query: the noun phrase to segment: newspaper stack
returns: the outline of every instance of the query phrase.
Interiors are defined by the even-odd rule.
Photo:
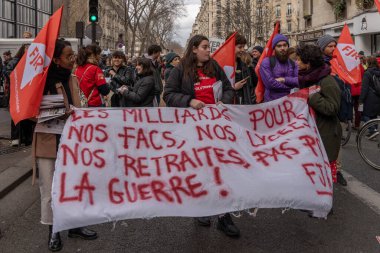
[[[38,121],[38,123],[44,122],[52,119],[60,117],[64,115],[66,110],[64,103],[64,99],[62,94],[57,94],[59,95],[47,95],[43,96],[40,107],[40,113],[37,117]]]
[[[43,96],[40,107],[40,112],[37,118],[37,124],[34,132],[44,133],[59,134],[63,133],[62,132],[66,121],[58,118],[65,115],[66,109],[64,103],[64,99],[62,93],[57,95],[47,95]]]

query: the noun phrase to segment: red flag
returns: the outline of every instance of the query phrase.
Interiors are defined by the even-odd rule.
[[[273,32],[269,40],[266,45],[265,49],[261,55],[257,65],[255,69],[255,71],[258,77],[258,82],[255,91],[256,97],[256,101],[257,103],[261,103],[263,101],[264,97],[264,93],[265,89],[263,84],[262,81],[261,76],[259,71],[261,66],[262,61],[267,57],[269,57],[273,55],[273,51],[272,44],[273,39],[279,32],[280,23],[278,22],[277,22]]]
[[[375,0],[375,3],[378,9],[378,10],[380,14],[380,0]]]
[[[236,32],[230,36],[225,42],[222,46],[217,49],[212,56],[212,58],[218,62],[218,63],[223,69],[225,73],[232,85],[236,84],[235,83],[235,51],[236,33],[238,32]]]
[[[55,43],[59,33],[63,6],[56,11],[36,37],[13,71],[10,76],[11,89],[10,106],[10,114],[15,124],[24,119],[34,117],[38,115],[48,70],[50,64],[54,53]]]
[[[347,24],[345,24],[340,37],[338,41],[337,47],[333,54],[333,58],[330,62],[332,67],[332,72],[336,74],[344,81],[349,84],[354,85],[360,83],[362,78],[360,66],[360,61],[359,56],[357,52]]]

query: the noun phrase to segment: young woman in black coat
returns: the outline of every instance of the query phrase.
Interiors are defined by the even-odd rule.
[[[195,35],[189,42],[184,56],[181,60],[180,64],[172,70],[166,84],[164,91],[164,100],[169,107],[191,107],[195,109],[201,109],[207,104],[216,104],[213,91],[213,84],[218,81],[222,82],[223,91],[221,99],[217,103],[233,104],[234,91],[228,79],[223,70],[216,61],[210,57],[210,47],[208,38],[201,35]],[[218,228],[227,235],[236,237],[240,235],[240,230],[235,226],[229,213],[218,216]],[[201,226],[211,226],[211,221],[210,217],[200,217],[196,219]]]
[[[137,81],[131,90],[131,88],[125,85],[118,89],[118,90],[122,96],[122,105],[125,107],[153,107],[154,91],[155,91],[154,86],[155,85],[154,81],[153,70],[151,67],[151,63],[149,59],[145,58],[139,58],[136,65],[137,77]]]

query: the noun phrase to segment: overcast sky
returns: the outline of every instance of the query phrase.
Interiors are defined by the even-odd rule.
[[[177,25],[176,34],[179,34],[173,39],[179,42],[184,48],[186,43],[186,42],[192,30],[192,26],[195,20],[195,18],[199,11],[199,8],[201,4],[201,0],[184,0],[185,6],[185,12],[186,16],[183,16],[177,19]]]

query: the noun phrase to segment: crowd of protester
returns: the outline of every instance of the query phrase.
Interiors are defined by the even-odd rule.
[[[189,107],[198,110],[209,104],[230,104],[249,105],[256,104],[255,90],[258,82],[258,77],[255,70],[264,49],[260,44],[247,48],[247,40],[242,34],[236,34],[235,59],[235,83],[231,84],[223,70],[216,61],[211,58],[209,40],[206,36],[196,35],[190,39],[183,57],[175,52],[170,52],[162,57],[162,48],[158,45],[150,45],[145,56],[128,59],[122,51],[114,51],[111,56],[101,55],[101,48],[94,44],[81,48],[76,56],[69,42],[62,40],[57,40],[44,91],[44,95],[63,93],[66,103],[79,107],[81,98],[72,93],[72,84],[75,80],[86,99],[89,107],[145,107],[160,106],[164,103],[169,107]],[[307,102],[316,113],[316,123],[331,166],[333,181],[345,186],[347,182],[340,171],[343,165],[339,155],[342,130],[338,116],[341,100],[340,78],[332,74],[330,62],[337,45],[336,39],[328,35],[322,36],[314,45],[310,44],[290,47],[288,37],[278,33],[273,40],[274,55],[264,59],[258,69],[265,89],[264,103],[286,96],[300,88],[307,88],[315,85],[319,87],[318,92],[311,94]],[[39,181],[41,196],[41,223],[49,226],[49,237],[48,246],[50,250],[57,251],[63,248],[59,233],[52,233],[51,187],[58,144],[60,135],[51,134],[34,133],[34,153],[39,169]],[[359,128],[361,123],[376,118],[380,113],[380,96],[374,88],[376,79],[380,79],[379,56],[365,56],[363,52],[359,52],[363,77],[362,82],[351,88],[354,106],[354,127]],[[0,64],[1,72],[1,85],[9,91],[9,76],[29,46],[25,43],[13,58],[9,51],[3,54],[3,60]],[[25,120],[15,126],[12,121],[12,145],[30,145],[32,141],[34,122]],[[232,220],[231,215],[227,213],[217,216],[218,228],[229,236],[240,236],[240,231]],[[69,237],[79,237],[85,239],[97,239],[97,232],[84,228],[69,230]],[[213,83],[222,82],[222,97],[218,101],[214,98]],[[212,217],[198,217],[197,222],[203,226],[210,226]],[[379,134],[378,129],[372,129],[367,138],[372,139]],[[67,118],[72,110],[67,107]]]

